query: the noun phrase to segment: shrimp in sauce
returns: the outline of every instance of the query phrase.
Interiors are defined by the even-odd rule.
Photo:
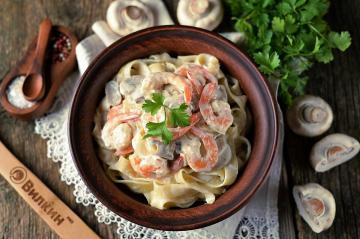
[[[189,146],[192,148],[191,151],[195,151],[197,152],[187,153],[186,156],[186,160],[189,166],[196,172],[205,172],[210,171],[216,166],[218,159],[218,147],[213,135],[193,126],[190,132],[201,140],[203,146],[205,151],[205,156],[201,155],[200,145],[197,147]]]
[[[218,100],[213,100],[216,93],[217,85],[213,83],[210,83],[205,86],[200,98],[199,102],[199,106],[201,114],[203,118],[209,127],[215,131],[221,134],[225,134],[227,130],[233,122],[233,118],[229,104],[227,102]]]
[[[191,102],[192,96],[192,85],[188,82],[186,78],[176,74],[168,72],[161,72],[159,73],[155,73],[150,76],[145,78],[142,84],[142,91],[144,94],[148,94],[148,93],[153,91],[154,90],[162,90],[165,86],[169,84],[175,86],[178,90],[184,94],[184,99],[185,103],[189,104]]]
[[[207,70],[202,66],[194,64],[189,64],[181,68],[176,72],[180,75],[188,78],[193,85],[198,95],[200,95],[206,83],[208,82],[212,83],[217,84],[217,80],[215,76],[213,75]]]
[[[168,166],[168,162],[167,160],[155,155],[148,156],[144,157],[140,157],[135,155],[131,155],[129,159],[130,159],[131,166],[133,167],[134,171],[138,173],[140,175],[146,178],[160,178],[166,176],[170,171]]]

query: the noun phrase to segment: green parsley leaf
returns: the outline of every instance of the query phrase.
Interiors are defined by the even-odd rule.
[[[160,105],[164,105],[163,104],[165,100],[164,96],[160,93],[153,93],[152,96],[153,101]]]
[[[164,106],[165,97],[160,93],[153,93],[151,99],[146,99],[141,108],[145,111],[154,115],[162,108],[164,108],[164,112],[165,120],[161,122],[150,122],[146,123],[147,133],[143,138],[145,139],[149,137],[160,137],[166,145],[171,142],[173,135],[167,127],[167,123],[166,118],[167,114],[167,110],[170,111],[170,122],[173,127],[184,127],[190,125],[190,118],[186,111],[188,106],[184,103],[176,108],[171,108],[165,105]]]
[[[189,126],[190,124],[190,118],[188,114],[187,114],[185,110],[186,110],[188,106],[184,103],[177,108],[175,108],[171,109],[170,120],[171,125],[172,125],[175,127],[179,126],[182,127]]]
[[[148,129],[147,133],[144,137],[144,139],[150,137],[161,137],[163,141],[165,144],[169,144],[171,141],[173,137],[172,133],[169,130],[166,126],[166,125],[165,121],[159,123],[149,122],[146,124],[146,128]]]
[[[268,5],[273,3],[275,1],[273,0],[261,0],[261,4],[263,8],[266,8]]]
[[[276,6],[278,7],[276,7],[280,14],[282,15],[286,15],[292,12],[292,8],[290,4],[286,2],[281,2]]]
[[[351,37],[349,33],[350,32],[344,31],[346,32],[341,32],[340,34],[335,32],[330,32],[329,34],[329,38],[330,42],[332,42],[335,46],[337,48],[342,51],[345,51],[351,44]]]
[[[316,60],[323,63],[328,63],[334,59],[333,54],[331,48],[327,47],[322,47],[321,49],[320,47],[319,53],[318,51],[315,55]]]
[[[151,100],[145,100],[143,106],[142,104],[142,109],[146,112],[151,113],[151,115],[154,115],[161,109],[162,105],[160,105],[155,102]]]
[[[274,52],[270,55],[266,52],[258,52],[254,54],[254,61],[260,65],[259,69],[263,72],[266,73],[271,73],[280,65],[280,61],[279,56],[276,52]]]
[[[282,19],[278,17],[274,17],[272,21],[272,28],[274,32],[284,32],[285,27],[285,23],[284,19]]]
[[[151,113],[151,115],[155,115],[163,106],[164,98],[164,96],[158,93],[153,93],[152,96],[152,100],[145,100],[144,104],[142,105],[142,109],[146,112]]]
[[[246,20],[242,19],[240,19],[236,22],[235,27],[235,29],[240,32],[252,32],[253,28],[251,24],[249,24]]]

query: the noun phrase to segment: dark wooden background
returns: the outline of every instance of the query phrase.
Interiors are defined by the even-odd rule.
[[[281,238],[342,238],[347,239],[360,238],[360,154],[351,161],[326,173],[315,173],[310,166],[308,156],[311,147],[317,139],[306,139],[295,135],[287,129],[286,133],[285,154],[285,160],[279,197],[280,219],[280,232]],[[307,88],[308,93],[319,95],[329,102],[335,112],[335,118],[332,128],[328,133],[337,132],[346,133],[358,139],[360,138],[360,58],[360,30],[360,0],[339,0],[333,2],[327,18],[334,30],[350,30],[353,40],[353,44],[345,54],[336,53],[334,62],[327,65],[318,64],[314,66],[310,73],[310,81]],[[96,20],[104,19],[107,7],[112,0],[66,0],[62,1],[50,0],[0,0],[0,80],[24,53],[29,42],[36,34],[39,22],[46,16],[50,17],[54,23],[69,26],[81,40],[91,33],[90,26]],[[103,238],[116,238],[115,227],[97,223],[92,208],[86,207],[76,204],[71,188],[61,181],[58,173],[59,165],[53,163],[46,156],[46,142],[34,133],[34,123],[21,121],[11,117],[0,107],[0,140],[26,165],[43,181],[93,229]],[[58,238],[41,219],[37,216],[5,181],[0,176],[0,238]],[[333,226],[327,231],[316,235],[299,216],[296,211],[290,192],[293,184],[303,184],[309,182],[316,182],[321,184],[332,192],[336,200],[337,214]],[[173,16],[177,1],[166,0],[167,6]],[[227,24],[223,24],[222,29],[226,28]]]

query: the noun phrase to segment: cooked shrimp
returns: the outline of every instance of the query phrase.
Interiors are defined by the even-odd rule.
[[[149,156],[140,158],[140,157],[135,155],[129,157],[131,166],[133,167],[134,171],[138,173],[140,175],[146,178],[160,178],[166,176],[170,171],[169,169],[167,160],[164,159],[158,156],[154,155]]]
[[[192,128],[191,129],[191,133],[195,135],[197,137],[201,139],[203,146],[205,150],[205,156],[200,155],[202,154],[195,153],[191,153],[186,155],[186,159],[189,166],[196,172],[209,171],[215,167],[217,163],[218,159],[218,149],[217,144],[214,138],[211,134],[205,132],[198,128],[194,127]]]
[[[133,135],[132,129],[128,124],[124,123],[119,124],[115,126],[110,123],[106,123],[101,133],[101,136],[104,142],[105,146],[111,149],[120,150],[122,150],[130,146]]]
[[[127,155],[133,152],[134,152],[134,150],[132,146],[133,145],[129,145],[128,147],[123,149],[119,148],[116,150],[115,155],[118,156],[122,156]]]
[[[131,112],[127,112],[125,111],[129,111],[124,109],[122,104],[119,104],[121,105],[112,106],[107,114],[107,119],[108,121],[118,117],[120,119],[124,119],[125,121],[132,120],[129,118],[134,118],[134,119],[140,116],[141,112],[135,111]]]
[[[203,118],[209,127],[215,131],[219,132],[221,134],[225,134],[227,130],[233,122],[233,117],[231,113],[231,109],[229,104],[227,102],[218,100],[213,100],[216,93],[217,84],[210,83],[205,86],[200,98],[199,103],[199,107]]]
[[[133,113],[125,114],[127,113],[122,113],[113,117],[106,122],[101,132],[101,137],[103,140],[106,147],[117,150],[116,155],[122,155],[129,151],[128,147],[131,146],[131,141],[133,137],[133,128],[127,123],[129,122],[138,118],[140,118],[138,114]]]
[[[184,99],[185,103],[189,104],[191,102],[192,94],[192,85],[188,82],[186,78],[173,73],[167,72],[158,72],[160,73],[155,73],[148,77],[146,77],[142,83],[142,90],[145,96],[145,94],[147,94],[153,90],[161,90],[165,87],[164,86],[169,84],[175,86],[178,90],[184,94]]]
[[[206,83],[208,82],[212,83],[217,84],[218,81],[215,76],[210,73],[207,69],[202,66],[195,64],[189,64],[185,66],[178,69],[177,73],[182,76],[187,77],[193,85],[197,93],[200,95]]]

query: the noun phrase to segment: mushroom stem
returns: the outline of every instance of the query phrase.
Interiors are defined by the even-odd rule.
[[[203,14],[208,10],[209,6],[209,1],[207,0],[191,0],[189,6],[189,10],[192,15],[197,17],[198,16]]]
[[[136,25],[142,21],[142,17],[144,16],[144,13],[142,9],[138,7],[134,6],[128,6],[122,9],[120,14],[123,16],[124,21],[130,24],[134,24]]]
[[[331,192],[326,189],[320,185],[315,183],[310,183],[301,186],[297,185],[293,187],[293,195],[300,215],[304,219],[314,232],[319,233],[329,228],[332,224],[335,217],[336,211],[336,207],[335,200]]]
[[[325,209],[323,200],[322,200],[318,198],[302,198],[302,202],[307,206],[304,208],[308,209],[307,212],[313,216],[317,217],[321,216],[325,213]]]
[[[292,131],[300,135],[309,137],[313,137],[322,134],[329,129],[332,123],[333,119],[333,115],[332,111],[330,107],[322,98],[310,95],[306,95],[297,97],[294,101],[292,106],[288,109],[287,116],[287,122]]]
[[[327,112],[323,109],[319,107],[315,106],[308,105],[306,106],[305,106],[302,112],[303,114],[303,118],[306,122],[313,123],[318,123],[322,122],[326,119],[327,115]]]

